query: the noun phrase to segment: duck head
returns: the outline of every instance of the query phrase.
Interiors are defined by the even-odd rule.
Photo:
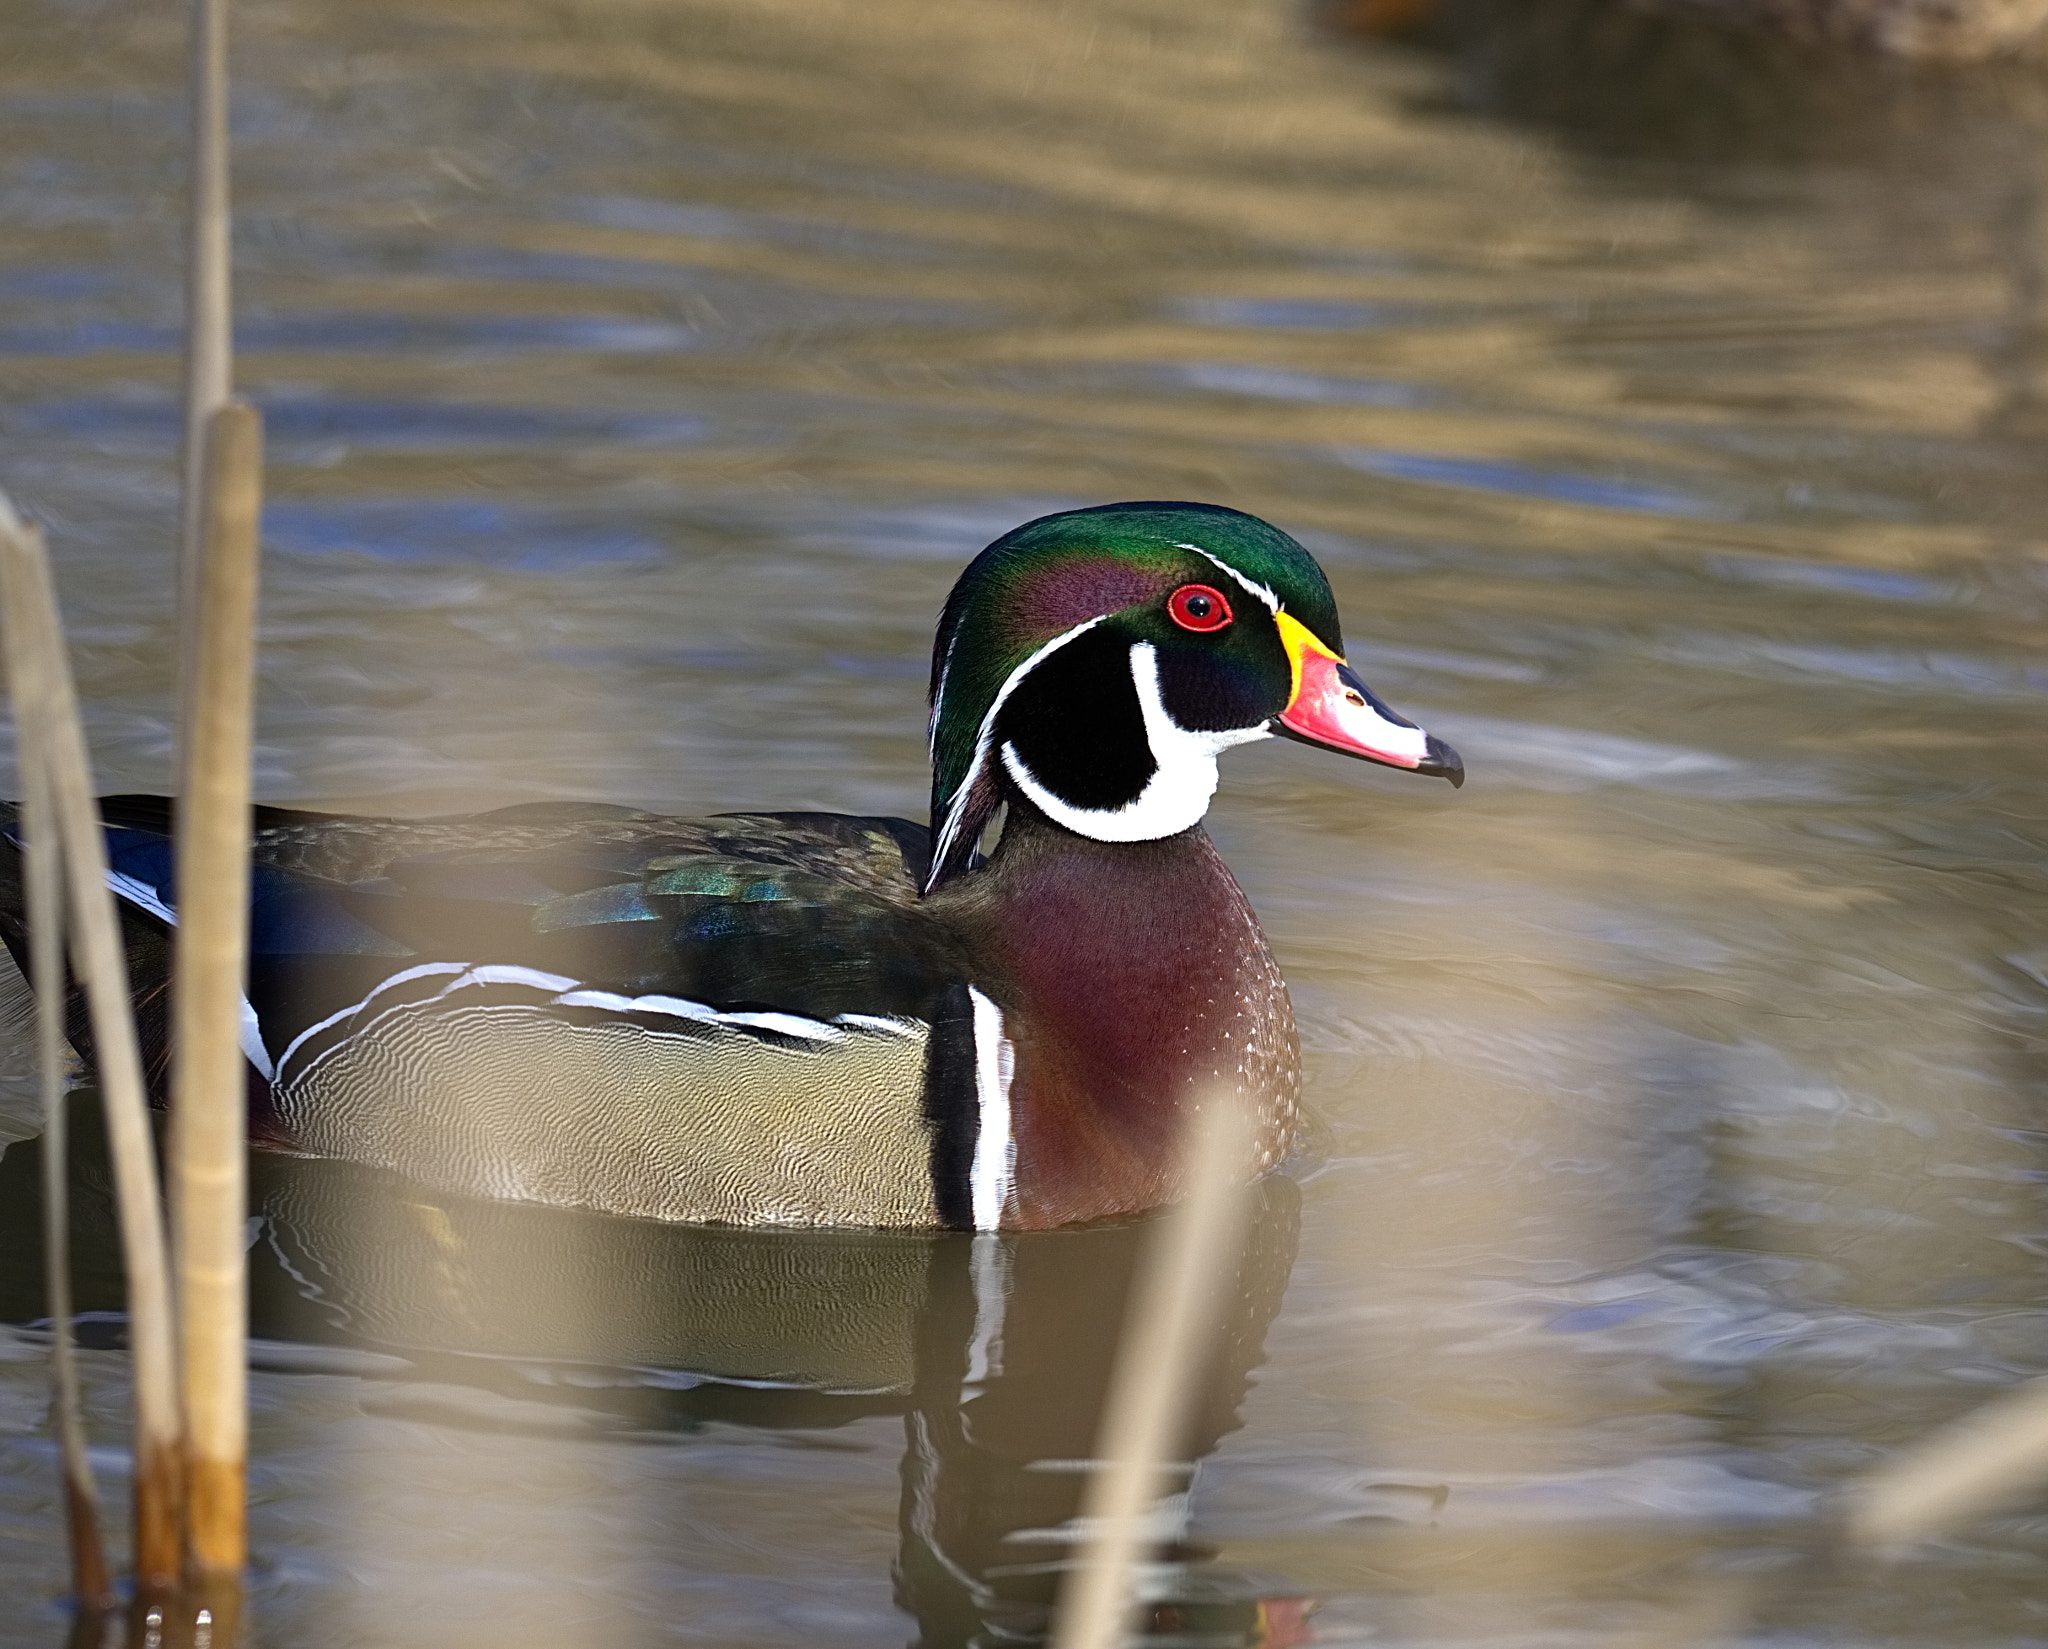
[[[998,803],[1019,794],[1060,826],[1097,841],[1132,842],[1173,836],[1200,822],[1215,791],[1220,750],[1277,734],[1373,762],[1463,783],[1457,753],[1386,707],[1344,661],[1335,603],[1321,569],[1303,547],[1268,523],[1232,509],[1189,503],[1139,501],[1065,512],[1030,521],[993,542],[965,569],[947,601],[935,643],[932,680],[933,852],[928,892],[963,868]]]

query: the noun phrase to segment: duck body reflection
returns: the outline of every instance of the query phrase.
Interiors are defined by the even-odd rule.
[[[893,1589],[922,1649],[1042,1642],[1066,1564],[1126,1301],[1153,1222],[1136,1220],[1036,1233],[928,1233],[746,1229],[679,1225],[453,1196],[359,1164],[252,1152],[251,1308],[258,1364],[315,1375],[351,1373],[379,1389],[376,1411],[488,1433],[513,1450],[523,1436],[594,1430],[628,1438],[733,1426],[756,1437],[832,1428],[895,1413],[905,1424]],[[1221,1324],[1181,1452],[1187,1474],[1161,1510],[1181,1516],[1196,1467],[1234,1428],[1296,1253],[1299,1191],[1276,1175],[1259,1185],[1253,1228],[1234,1275],[1217,1278],[1213,1320]],[[1201,1553],[1173,1537],[1152,1596],[1155,1626],[1214,1645],[1278,1645],[1254,1580],[1198,1566]],[[40,1319],[39,1142],[28,1140],[0,1159],[0,1318],[21,1323]],[[106,1314],[122,1304],[113,1224],[89,1092],[73,1096],[81,1142],[74,1174],[81,1309]]]

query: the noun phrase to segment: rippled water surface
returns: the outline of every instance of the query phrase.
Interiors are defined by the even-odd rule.
[[[1486,23],[1434,48],[1363,41],[1279,0],[352,0],[247,0],[236,9],[239,376],[267,414],[271,456],[259,784],[264,797],[412,811],[584,795],[690,812],[742,807],[921,813],[923,682],[933,617],[958,567],[996,532],[1047,509],[1126,498],[1195,497],[1268,515],[1323,560],[1366,678],[1467,757],[1461,794],[1272,743],[1232,753],[1211,827],[1276,942],[1301,1018],[1312,1126],[1262,1229],[1157,1626],[1180,1642],[1288,1644],[1309,1598],[1324,1644],[1617,1644],[1659,1622],[1701,1567],[1770,1563],[1833,1485],[2048,1362],[2044,881],[2048,223],[2032,84],[1839,80],[1637,25]],[[554,1281],[604,1350],[433,1341],[431,1300],[369,1294],[334,1345],[332,1208],[364,1193],[314,1179],[265,1189],[254,1493],[257,1641],[277,1645],[905,1644],[1016,1641],[1002,1602],[1056,1555],[1058,1461],[1083,1448],[1125,1247],[1114,1232],[998,1256],[1018,1291],[1004,1370],[976,1313],[992,1257],[939,1245],[672,1253],[661,1234],[498,1227],[393,1195],[407,1239],[477,1256],[588,1252]],[[181,8],[134,0],[14,0],[0,53],[0,484],[50,526],[106,788],[164,785],[180,296]],[[2018,1515],[1769,1606],[1755,1631],[1784,1644],[2020,1645],[2048,1640],[2048,1522]],[[29,1325],[0,1338],[0,1645],[55,1644],[65,1624],[39,1341]],[[0,1102],[14,1215],[0,1315],[33,1324],[20,1210],[33,1123],[19,1080]],[[119,1499],[121,1354],[92,1351],[103,1472]],[[736,1314],[683,1332],[668,1317],[701,1285]]]

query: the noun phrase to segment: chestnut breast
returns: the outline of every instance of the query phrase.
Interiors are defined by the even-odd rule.
[[[1010,1106],[1016,1154],[1014,1224],[1037,1228],[1157,1207],[1177,1194],[1181,1135],[1192,1108],[1210,1094],[1236,1096],[1252,1115],[1262,1169],[1278,1158],[1291,1138],[1299,1091],[1298,1043],[1286,989],[1248,902],[1202,829],[1144,843],[1102,844],[1077,837],[1016,807],[977,898],[981,953],[1016,1056]]]

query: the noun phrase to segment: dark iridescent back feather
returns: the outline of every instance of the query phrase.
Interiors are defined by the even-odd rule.
[[[723,1010],[770,1009],[826,1019],[843,1012],[929,1016],[956,966],[944,935],[918,908],[928,835],[908,820],[817,814],[741,814],[687,821],[599,803],[540,803],[445,818],[371,818],[258,808],[253,856],[251,996],[273,1059],[308,1026],[356,1001],[391,972],[430,960],[524,966],[630,996],[664,992]],[[173,905],[172,804],[164,797],[116,796],[102,802],[113,869]],[[129,900],[122,907],[155,1088],[162,1089],[169,928]],[[26,964],[18,887],[0,887],[0,936]],[[16,881],[18,860],[7,854],[0,876]]]

